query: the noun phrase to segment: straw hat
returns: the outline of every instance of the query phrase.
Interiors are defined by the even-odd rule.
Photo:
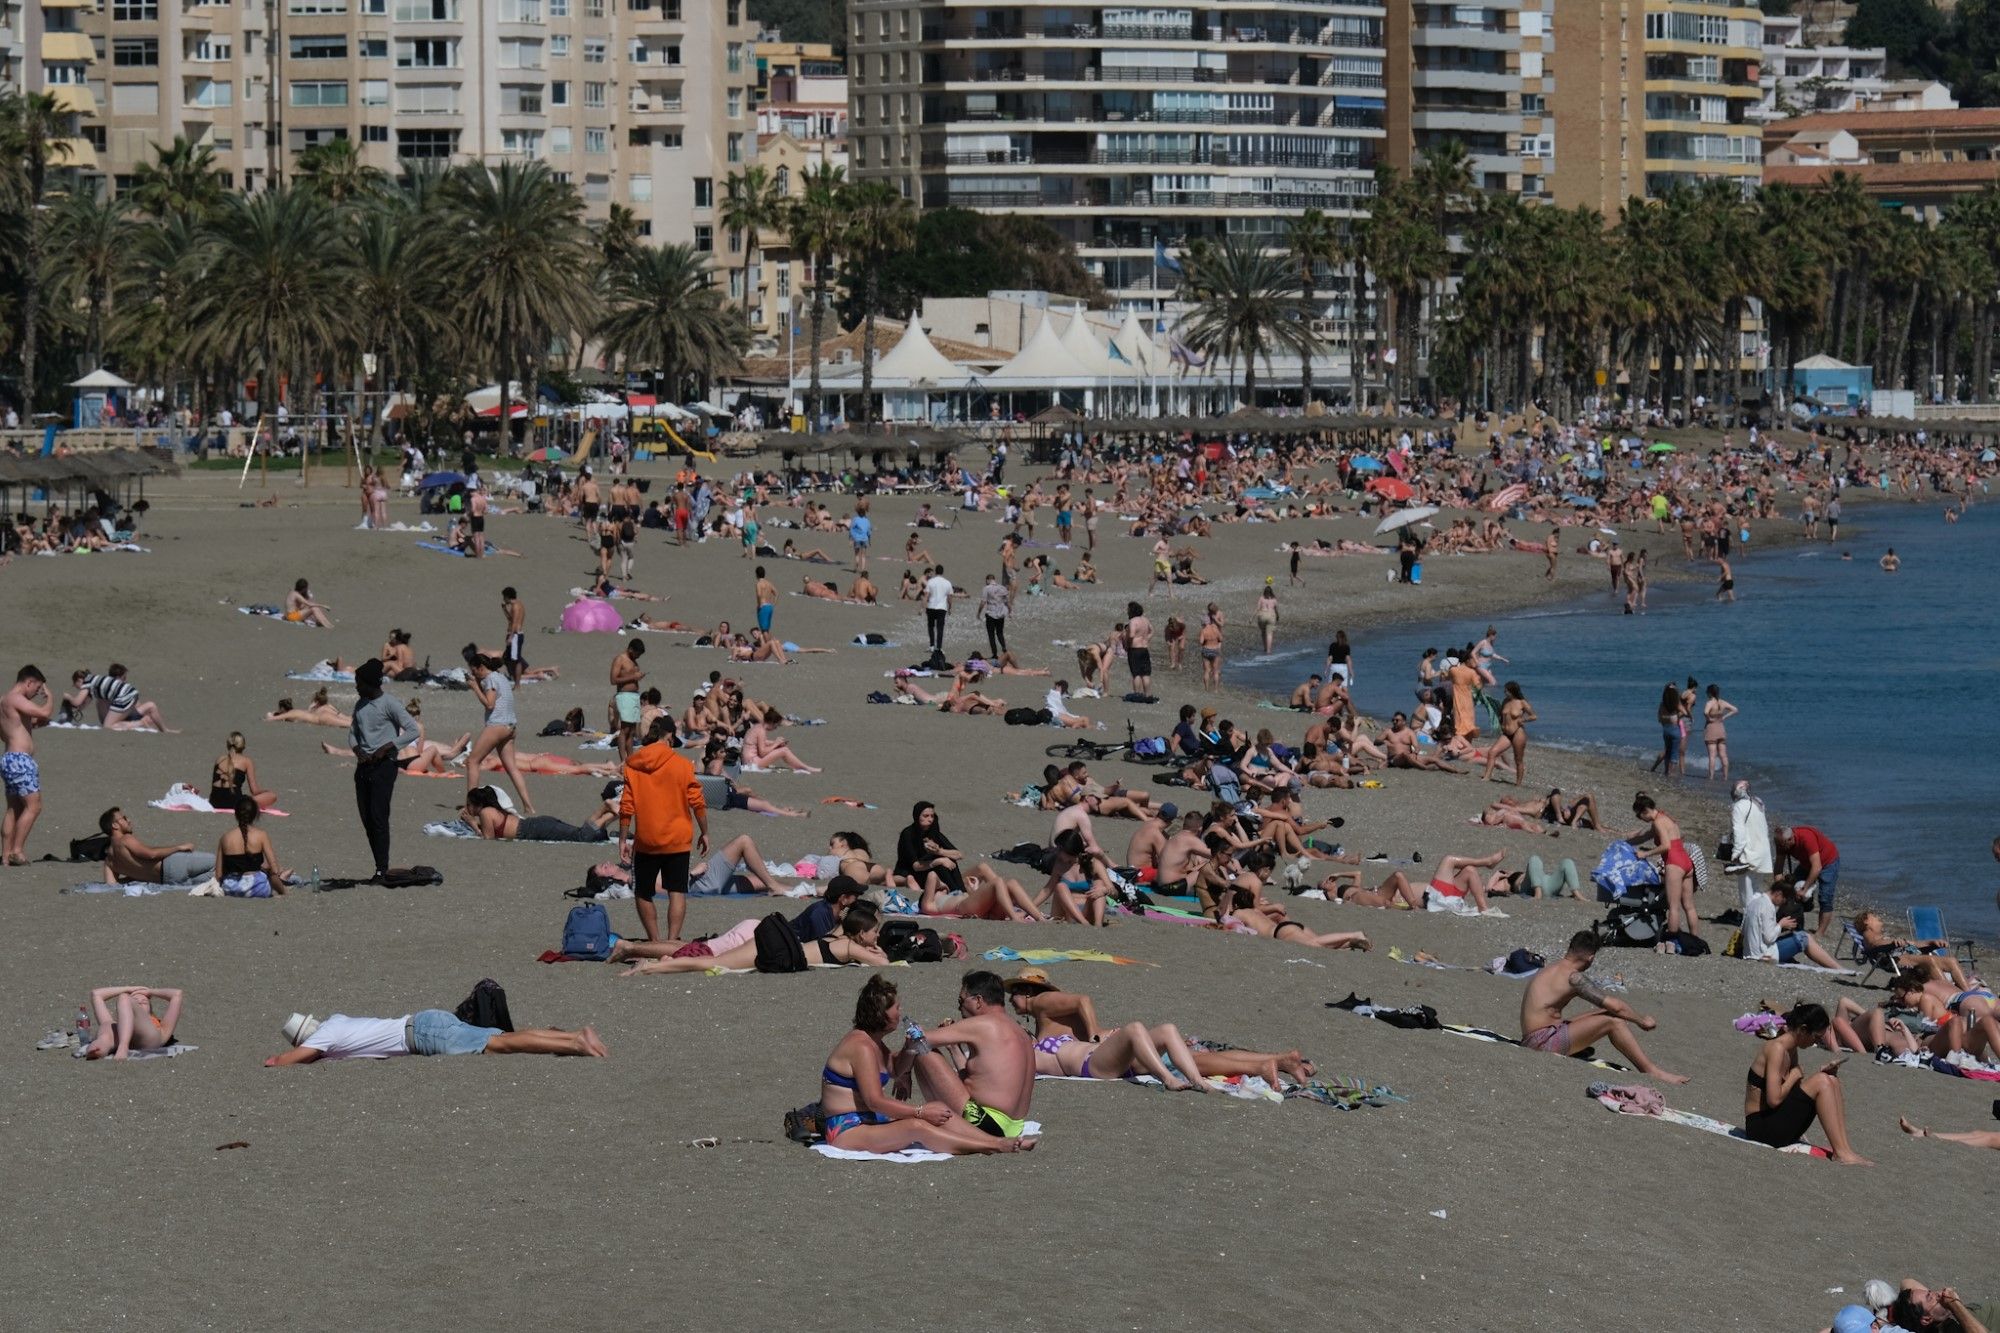
[[[1026,968],[1014,976],[1003,981],[1003,987],[1010,992],[1024,990],[1042,991],[1059,989],[1049,978],[1044,970],[1037,968]]]
[[[301,1044],[320,1027],[321,1023],[315,1016],[293,1012],[282,1027],[282,1033],[288,1043],[295,1047]]]

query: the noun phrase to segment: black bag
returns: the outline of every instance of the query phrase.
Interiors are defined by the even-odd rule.
[[[942,961],[945,952],[942,938],[935,929],[919,926],[910,919],[891,919],[881,926],[878,945],[892,962],[926,963]]]
[[[1703,956],[1713,952],[1708,943],[1698,935],[1685,931],[1674,931],[1663,934],[1662,940],[1682,956],[1691,957]]]
[[[824,1137],[821,1126],[821,1104],[817,1102],[786,1112],[784,1118],[784,1130],[787,1138],[793,1142],[809,1145],[823,1141]]]
[[[1004,724],[1012,726],[1022,726],[1045,725],[1050,716],[1046,710],[1040,710],[1023,706],[1010,707],[1003,716]]]
[[[755,969],[761,973],[791,973],[806,971],[808,966],[804,949],[790,923],[782,913],[771,913],[760,921],[754,931]]]
[[[511,1032],[515,1030],[511,1017],[505,992],[494,979],[486,978],[477,983],[470,994],[454,1010],[457,1019],[473,1026]]]
[[[436,868],[421,865],[404,868],[391,868],[381,876],[379,882],[383,887],[394,888],[427,886],[444,884],[444,877]]]
[[[106,859],[110,840],[109,835],[102,833],[83,838],[71,840],[69,860],[73,862],[101,862]]]

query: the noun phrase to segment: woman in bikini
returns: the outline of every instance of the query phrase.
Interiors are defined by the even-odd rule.
[[[880,927],[879,911],[870,903],[856,903],[842,919],[839,934],[805,946],[809,964],[887,966],[890,961],[878,946]],[[739,970],[755,967],[757,948],[754,937],[720,953],[689,954],[640,962],[618,976],[622,978],[641,975],[704,972],[712,969]]]
[[[415,666],[410,633],[400,628],[392,628],[380,654],[385,678],[400,681],[417,679],[420,675]]]
[[[1040,969],[1028,968],[1003,983],[1015,1012],[1033,1020],[1039,1073],[1056,1073],[1054,1068],[1043,1069],[1043,1056],[1058,1056],[1064,1047],[1075,1043],[1087,1050],[1117,1030],[1100,1026],[1090,996],[1059,990]],[[1192,1039],[1184,1039],[1171,1023],[1149,1027],[1141,1026],[1155,1048],[1166,1048],[1178,1067],[1181,1059],[1172,1048],[1185,1045],[1196,1071],[1203,1079],[1236,1076],[1260,1076],[1275,1090],[1282,1074],[1304,1083],[1317,1071],[1297,1050],[1275,1053],[1241,1050],[1208,1050]],[[1093,1056],[1091,1077],[1099,1076],[1099,1059]]]
[[[1043,922],[1053,919],[1041,910],[1048,893],[1037,896],[1016,880],[1006,878],[986,863],[979,863],[962,873],[965,892],[953,892],[933,876],[929,881],[933,886],[921,892],[919,911],[924,915],[1007,921]]]
[[[326,607],[311,598],[308,580],[302,578],[297,580],[292,591],[287,594],[283,619],[289,622],[310,624],[319,627],[331,628],[333,623]]]
[[[1719,774],[1726,780],[1730,771],[1725,721],[1738,714],[1739,710],[1721,697],[1719,685],[1712,683],[1707,687],[1707,698],[1703,706],[1704,727],[1703,738],[1707,754],[1707,775],[1711,780]]]
[[[829,855],[835,862],[834,874],[847,876],[864,885],[889,886],[891,882],[888,868],[873,861],[869,844],[860,833],[849,831],[839,831],[829,837]]]
[[[606,825],[610,816],[601,813],[583,826],[573,825],[553,816],[537,815],[521,816],[505,809],[500,803],[497,792],[490,786],[478,786],[469,791],[459,818],[485,840],[597,843],[610,840]]]
[[[1108,860],[1102,853],[1089,851],[1079,830],[1067,829],[1055,837],[1053,862],[1042,897],[1053,897],[1054,920],[1098,927],[1106,925],[1109,903],[1114,891],[1109,876]]]
[[[900,1099],[908,1094],[915,1054],[911,1047],[892,1057],[884,1040],[904,1023],[896,985],[877,975],[864,984],[856,1005],[853,1028],[834,1046],[821,1071],[820,1121],[828,1145],[852,1151],[888,1153],[914,1148],[955,1155],[1032,1151],[1038,1139],[994,1136],[966,1123],[957,1112],[935,1100],[916,1107]]]
[[[227,738],[225,752],[214,764],[209,802],[218,809],[233,810],[240,799],[246,796],[254,800],[260,808],[268,809],[277,805],[277,793],[261,788],[257,778],[254,762],[247,757],[247,741],[241,732],[231,732]]]
[[[772,730],[784,723],[784,716],[778,709],[773,708],[752,715],[752,720],[743,737],[742,766],[749,768],[775,768],[781,766],[802,774],[817,774],[822,770],[805,765],[796,755],[787,742],[775,736]]]
[[[353,719],[328,703],[328,691],[322,686],[315,693],[305,709],[295,708],[289,697],[279,699],[276,708],[265,716],[266,721],[295,722],[333,727],[349,727]]]
[[[227,896],[264,898],[285,893],[285,871],[276,860],[275,849],[267,834],[254,824],[261,810],[256,801],[245,796],[235,805],[235,824],[222,835],[215,850],[215,873]]]
[[[1538,720],[1532,705],[1526,700],[1518,682],[1509,680],[1504,686],[1504,699],[1499,711],[1499,723],[1501,734],[1485,755],[1486,765],[1482,780],[1491,780],[1496,765],[1510,752],[1515,785],[1521,785],[1525,776],[1525,755],[1528,739],[1526,728],[1528,723]]]
[[[88,1002],[95,1019],[96,1035],[83,1049],[84,1058],[127,1060],[130,1050],[151,1051],[172,1046],[182,1009],[184,993],[181,989],[138,986],[118,986],[93,989]],[[156,1015],[152,1008],[156,999],[166,1004],[165,1015]]]
[[[1799,1004],[1786,1014],[1785,1032],[1766,1042],[1746,1075],[1744,1137],[1780,1149],[1800,1142],[1816,1118],[1822,1124],[1834,1161],[1850,1165],[1873,1165],[1854,1151],[1846,1132],[1844,1091],[1837,1075],[1844,1058],[1833,1059],[1812,1076],[1805,1076],[1798,1060],[1799,1049],[1822,1041],[1831,1023],[1825,1010],[1817,1004]]]

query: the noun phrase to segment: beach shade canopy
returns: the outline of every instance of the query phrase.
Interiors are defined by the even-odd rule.
[[[564,610],[561,617],[562,629],[567,632],[619,632],[623,627],[621,614],[610,602],[586,597],[570,603]]]
[[[419,488],[425,490],[444,488],[463,483],[466,479],[462,473],[447,471],[429,473],[420,481]]]
[[[77,380],[70,382],[69,387],[90,390],[108,390],[130,388],[133,383],[109,371],[99,368]]]
[[[1996,451],[1990,448],[1983,451],[1980,456],[1980,462],[1994,462],[1996,459]]]
[[[1370,456],[1364,456],[1350,460],[1349,465],[1351,470],[1359,472],[1381,472],[1386,470],[1386,465],[1383,460]]]
[[[1368,492],[1390,500],[1401,502],[1410,499],[1415,490],[1409,483],[1393,478],[1375,478],[1369,482],[1365,488]]]
[[[1567,503],[1574,507],[1583,508],[1596,508],[1598,503],[1594,498],[1578,494],[1572,494],[1565,497]]]
[[[527,461],[538,462],[562,461],[567,456],[564,450],[558,446],[550,446],[533,451],[527,455]]]
[[[1436,515],[1440,510],[1434,506],[1417,506],[1398,511],[1387,516],[1377,526],[1375,531],[1378,535],[1394,531],[1426,520]]]
[[[1676,447],[1670,443],[1656,442],[1648,447],[1647,452],[1655,454],[1670,453],[1676,452]]]

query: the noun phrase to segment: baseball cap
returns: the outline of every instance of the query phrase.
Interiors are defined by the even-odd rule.
[[[1158,809],[1159,818],[1164,822],[1171,822],[1179,816],[1179,807],[1174,802],[1165,802]]]

